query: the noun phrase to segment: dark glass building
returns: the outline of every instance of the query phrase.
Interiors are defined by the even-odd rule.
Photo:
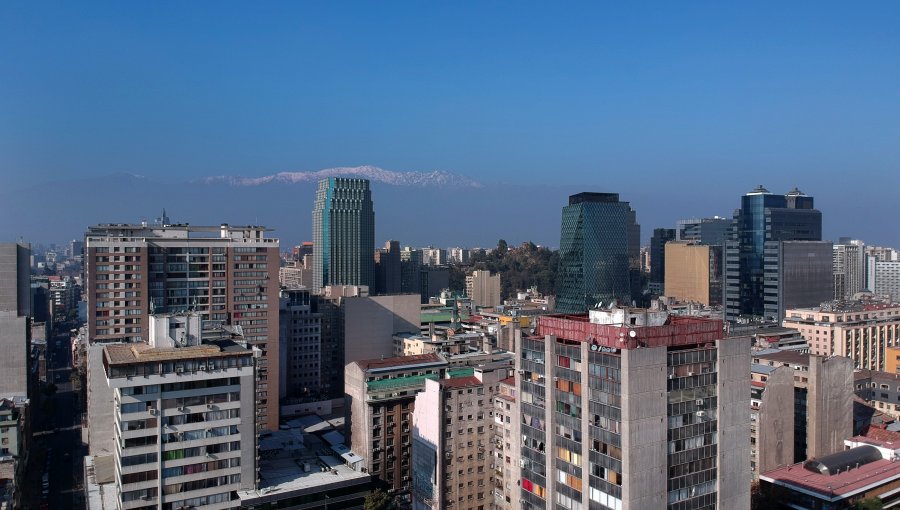
[[[570,196],[569,205],[563,208],[561,228],[560,255],[556,310],[561,313],[577,313],[587,311],[600,302],[608,303],[616,299],[626,305],[640,298],[640,227],[636,221],[636,213],[627,202],[620,202],[618,193],[593,193],[587,192]]]
[[[676,236],[676,229],[657,228],[653,230],[650,242],[650,270],[649,289],[651,294],[657,296],[663,295],[664,291],[665,271],[665,246],[667,242],[675,240]]]
[[[365,179],[341,178],[332,177],[319,181],[313,213],[313,286],[316,291],[328,285],[365,285],[371,287],[375,284],[374,247],[374,214],[369,181]]]
[[[825,249],[831,250],[831,242],[821,243],[822,220],[821,212],[815,209],[813,198],[795,189],[785,195],[774,194],[760,186],[742,197],[741,208],[735,211],[732,229],[725,244],[725,293],[724,297],[726,320],[734,321],[740,318],[762,318],[781,321],[785,307],[813,306],[830,298],[822,292],[833,284],[830,275],[828,283],[819,281],[826,272],[823,268],[831,263],[831,255],[825,255]],[[806,241],[784,246],[789,241]]]

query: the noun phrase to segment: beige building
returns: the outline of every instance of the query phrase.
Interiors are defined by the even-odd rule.
[[[510,377],[499,382],[498,387],[499,391],[494,398],[494,408],[493,412],[494,430],[493,448],[494,458],[494,485],[493,490],[494,508],[501,509],[513,509],[520,508],[518,484],[519,480],[520,452],[517,442],[521,434],[519,417],[517,413],[517,393],[515,377]]]
[[[685,302],[694,302],[709,306],[721,305],[722,301],[722,246],[699,245],[688,242],[667,242],[665,248],[666,267],[664,287],[666,296]]]
[[[492,275],[490,271],[476,270],[466,277],[466,294],[472,301],[473,306],[478,307],[493,307],[501,304],[501,287],[500,274]]]
[[[511,363],[505,362],[476,367],[472,372],[438,380],[426,380],[424,390],[417,395],[413,417],[413,508],[430,509],[483,510],[490,507],[494,500],[492,493],[497,479],[492,469],[494,462],[494,423],[491,416],[494,406],[493,400],[501,380],[507,378],[512,370]]]
[[[843,356],[851,358],[855,361],[856,367],[882,371],[886,370],[885,352],[888,347],[900,347],[900,305],[875,303],[834,301],[823,303],[820,307],[791,309],[786,311],[783,326],[798,330],[810,345],[810,353],[825,356]]]

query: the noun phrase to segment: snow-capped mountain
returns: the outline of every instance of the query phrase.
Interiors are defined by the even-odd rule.
[[[482,184],[466,177],[440,170],[425,172],[416,171],[404,172],[392,171],[369,165],[353,167],[339,167],[307,172],[285,172],[259,177],[223,176],[214,176],[201,179],[200,182],[208,184],[224,183],[234,186],[256,186],[271,183],[287,183],[292,184],[306,182],[314,182],[326,177],[356,177],[368,179],[372,181],[398,186],[433,187],[456,187],[481,188]]]

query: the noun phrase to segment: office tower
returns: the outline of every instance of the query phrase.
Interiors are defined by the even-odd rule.
[[[523,338],[516,343],[517,394],[521,426],[521,505],[522,509],[579,508],[605,508],[626,510],[707,508],[750,509],[749,383],[750,343],[749,338],[723,338],[723,323],[719,320],[667,315],[664,311],[614,308],[590,311],[589,316],[539,316],[536,336]]]
[[[416,395],[413,408],[412,449],[412,496],[414,509],[432,510],[443,509],[471,510],[490,508],[494,500],[493,491],[496,486],[496,466],[493,426],[493,396],[497,394],[500,382],[510,376],[511,368],[509,362],[489,364],[475,368],[472,374],[435,380],[426,378],[423,390]]]
[[[649,284],[650,293],[655,296],[667,295],[664,285],[666,272],[666,243],[675,240],[675,229],[657,228],[653,230],[650,242],[650,254],[651,264]]]
[[[380,249],[375,252],[376,283],[375,294],[396,294],[401,292],[401,257],[399,241],[390,240],[385,243],[384,249]]]
[[[865,246],[861,241],[842,238],[833,247],[834,299],[851,300],[855,294],[864,291],[866,287],[866,263]]]
[[[318,311],[317,296],[312,295],[309,289],[281,289],[279,314],[280,328],[279,346],[281,350],[280,361],[282,381],[280,394],[284,399],[309,397],[320,395],[322,388],[322,347],[321,328],[322,316]]]
[[[149,317],[150,343],[109,344],[103,349],[107,382],[115,397],[106,404],[112,408],[115,425],[112,430],[116,446],[114,454],[117,508],[184,508],[235,509],[241,506],[235,491],[254,488],[256,481],[256,433],[254,421],[254,352],[250,345],[222,330],[218,336],[202,330],[199,315],[166,315]]]
[[[325,286],[338,285],[363,285],[371,287],[375,284],[374,253],[374,238],[375,222],[369,180],[332,177],[319,181],[313,212],[313,265],[314,269],[313,290],[317,292]]]
[[[668,242],[665,247],[666,257],[665,290],[666,296],[682,301],[699,303],[708,306],[720,306],[722,302],[723,283],[722,246],[693,244],[689,242],[676,242]]]
[[[490,271],[476,270],[466,276],[466,295],[472,300],[472,304],[477,307],[494,307],[501,304],[501,275],[492,275]]]
[[[618,193],[591,193],[587,192],[569,196],[569,205],[563,208],[561,228],[560,257],[557,285],[557,311],[561,313],[582,313],[601,302],[607,304],[615,300],[628,304],[640,297],[640,228],[636,221],[636,213],[627,202],[620,202]]]
[[[400,255],[401,259],[401,293],[414,293],[421,294],[421,281],[422,255],[421,251],[407,246],[403,248]]]
[[[788,309],[783,320],[784,327],[795,329],[807,340],[811,353],[823,356],[841,356],[853,359],[857,368],[884,371],[886,367],[886,349],[895,346],[900,336],[900,305],[841,300],[825,302],[816,307]]]
[[[431,353],[418,356],[393,357],[354,361],[345,367],[346,421],[345,430],[349,432],[350,448],[365,459],[367,471],[395,489],[410,488],[411,484],[411,455],[412,417],[417,393],[423,390],[427,379],[437,380],[443,378],[448,367],[447,360],[438,354]]]
[[[732,220],[716,216],[711,218],[677,220],[676,230],[676,241],[688,241],[696,244],[711,245],[722,245],[727,238],[732,226]]]
[[[421,266],[419,273],[419,286],[420,304],[427,304],[431,297],[439,296],[441,292],[449,288],[449,268],[446,266]]]
[[[85,271],[89,338],[92,345],[114,342],[145,342],[149,340],[149,316],[153,313],[196,312],[206,326],[229,324],[243,327],[246,341],[262,351],[257,382],[258,424],[261,430],[278,427],[279,408],[278,341],[278,296],[279,240],[265,237],[266,229],[260,226],[232,227],[226,224],[216,227],[173,225],[160,226],[111,224],[89,227],[86,235]]]
[[[31,275],[30,264],[31,250],[30,245],[13,243],[0,243],[0,353],[0,395],[14,395],[31,396],[30,359],[31,344],[30,325],[30,318],[32,314],[31,301]]]
[[[293,261],[298,262],[302,261],[305,256],[312,256],[314,251],[313,243],[309,241],[305,241],[298,245],[293,247],[291,253]]]
[[[742,318],[765,318],[769,320],[781,320],[785,307],[810,306],[829,299],[833,292],[832,249],[830,243],[821,242],[821,213],[813,207],[813,198],[795,189],[785,195],[774,194],[760,186],[742,197],[740,209],[735,211],[733,228],[725,245],[725,317],[729,322]],[[827,275],[822,274],[827,260]],[[785,247],[785,242],[798,242]]]

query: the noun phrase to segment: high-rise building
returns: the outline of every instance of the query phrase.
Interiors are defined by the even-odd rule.
[[[492,275],[490,271],[476,270],[466,277],[466,295],[472,300],[472,304],[477,307],[494,307],[501,304],[501,275]]]
[[[156,315],[150,318],[150,343],[112,344],[103,348],[107,383],[115,397],[106,404],[113,409],[114,424],[112,431],[117,448],[113,451],[118,508],[159,508],[236,509],[241,506],[236,491],[256,488],[256,433],[254,419],[254,350],[246,343],[225,333],[212,338],[202,329],[198,315]]]
[[[678,220],[676,228],[676,241],[689,241],[697,244],[710,245],[721,245],[725,242],[732,225],[732,220],[716,216],[712,218],[692,219]]]
[[[667,243],[665,247],[666,257],[665,290],[666,296],[682,301],[699,303],[708,306],[714,306],[721,305],[723,288],[722,283],[723,270],[722,259],[722,247],[715,245],[704,245],[678,241]]]
[[[881,261],[874,257],[868,257],[869,289],[877,295],[892,301],[900,301],[900,261]]]
[[[314,268],[313,290],[318,291],[326,286],[337,285],[363,285],[371,287],[375,285],[374,244],[375,219],[369,181],[364,179],[330,177],[319,182],[312,216],[313,220]]]
[[[829,298],[833,293],[832,244],[821,242],[821,213],[813,207],[813,198],[795,189],[785,195],[774,194],[761,186],[742,196],[741,207],[735,212],[732,230],[725,244],[725,320],[734,321],[742,317],[762,317],[772,320],[781,320],[785,307],[800,306],[812,306]],[[786,246],[788,241],[805,241]],[[827,263],[827,273],[822,273]]]
[[[419,288],[418,292],[421,304],[427,304],[431,297],[439,296],[441,292],[449,288],[449,278],[450,274],[448,266],[442,266],[424,265],[420,267],[419,276]]]
[[[375,252],[375,267],[376,271],[375,294],[396,294],[401,292],[401,258],[399,241],[390,240],[385,243],[384,249],[380,249]]]
[[[594,193],[587,192],[569,196],[569,205],[563,208],[562,215],[558,280],[557,311],[561,313],[584,313],[600,302],[607,303],[616,300],[629,304],[640,297],[640,227],[636,221],[636,213],[627,202],[620,202],[618,193]]]
[[[866,263],[865,246],[862,241],[842,239],[833,248],[834,299],[851,300],[856,293],[864,291],[866,287]]]
[[[32,396],[30,370],[31,337],[30,319],[32,315],[31,296],[31,272],[30,265],[31,249],[30,245],[13,243],[0,243],[0,353],[0,395],[20,395],[28,397]]]
[[[164,224],[160,226],[111,224],[89,227],[85,239],[85,270],[89,340],[91,344],[149,341],[149,318],[152,313],[196,312],[206,327],[225,324],[242,326],[246,341],[263,351],[258,366],[257,398],[258,408],[257,423],[261,430],[278,427],[279,417],[278,348],[279,240],[265,237],[266,229],[260,226],[234,227],[225,224],[215,227]]]
[[[558,508],[604,508],[628,510],[659,508],[682,509],[709,508],[750,509],[749,381],[750,343],[749,338],[723,338],[723,321],[669,315],[665,312],[640,309],[592,310],[588,316],[539,316],[536,336],[519,339],[515,350],[521,435],[520,454],[520,507],[527,510]]]
[[[659,296],[665,294],[664,286],[666,271],[666,243],[675,240],[676,229],[659,228],[655,228],[650,240],[650,253],[651,263],[649,285],[649,290],[652,295]]]

